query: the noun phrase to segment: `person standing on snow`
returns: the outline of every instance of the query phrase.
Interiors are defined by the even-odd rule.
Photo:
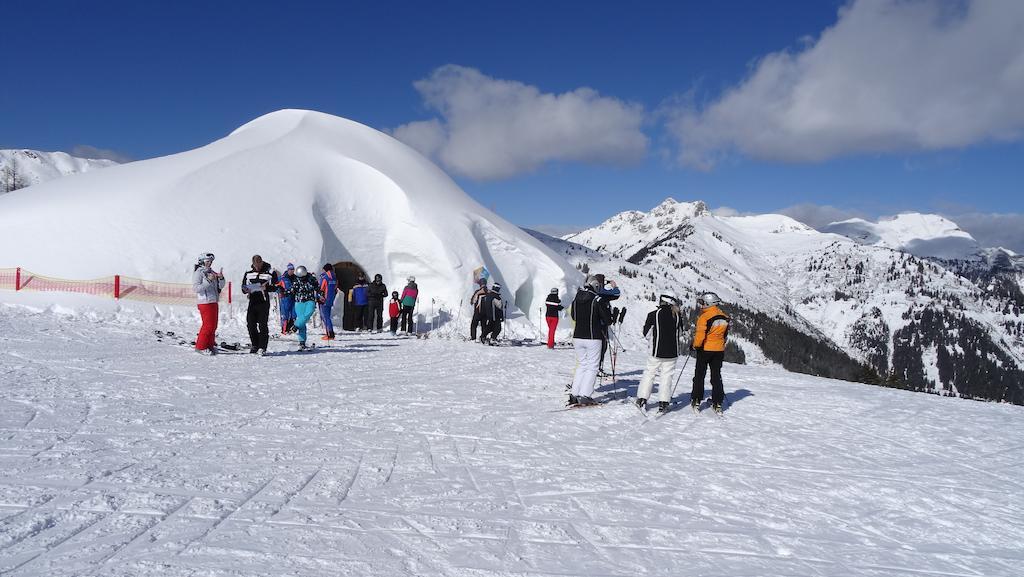
[[[353,312],[352,316],[354,329],[360,331],[367,328],[368,308],[368,286],[365,275],[360,271],[357,274],[355,283],[348,293],[348,302],[353,308]]]
[[[324,299],[320,292],[320,287],[317,282],[304,266],[300,266],[295,269],[296,279],[292,286],[292,294],[296,314],[295,325],[298,333],[299,345],[299,350],[306,350],[307,329],[306,324],[316,311],[317,304],[322,303]]]
[[[398,291],[393,291],[391,294],[391,300],[389,304],[390,332],[392,336],[396,335],[398,330],[399,318],[401,314],[401,303]]]
[[[646,409],[647,401],[651,394],[655,378],[660,373],[661,379],[659,387],[659,413],[668,411],[671,400],[671,387],[678,357],[681,351],[680,340],[684,326],[684,322],[679,310],[678,301],[673,293],[667,292],[660,295],[658,308],[648,314],[643,330],[644,338],[653,329],[650,354],[637,393],[636,405],[642,409]]]
[[[415,331],[413,315],[418,296],[418,285],[416,284],[414,276],[409,276],[407,280],[408,282],[401,295],[402,310],[401,313],[401,330],[408,335]]]
[[[714,292],[707,292],[700,295],[697,300],[697,306],[701,311],[695,324],[691,350],[696,351],[696,359],[691,398],[691,405],[695,410],[703,399],[704,391],[704,379],[708,366],[711,370],[712,404],[716,413],[722,413],[722,406],[725,397],[721,371],[728,334],[730,319],[719,307],[721,300]]]
[[[497,339],[501,331],[501,325],[504,318],[503,302],[500,295],[501,287],[500,283],[494,283],[488,293],[479,300],[480,315],[482,319],[483,326],[480,339],[481,343],[495,346],[497,343]]]
[[[553,350],[555,342],[555,334],[559,319],[559,312],[565,308],[560,303],[560,299],[558,293],[558,288],[552,288],[545,302],[546,306],[546,312],[545,316],[548,328],[548,334],[547,347]]]
[[[277,273],[271,270],[270,264],[263,261],[261,255],[253,255],[251,269],[244,274],[241,284],[241,291],[248,297],[247,318],[247,326],[250,338],[250,354],[265,355],[269,339],[268,323],[270,310],[270,292],[277,292],[277,285],[279,281]]]
[[[224,277],[223,272],[214,272],[211,267],[214,260],[214,253],[204,253],[199,256],[198,261],[194,268],[192,284],[197,296],[197,305],[202,321],[195,343],[195,350],[200,353],[212,355],[216,354],[216,331],[218,323],[219,307],[219,295],[224,286]]]
[[[596,292],[607,303],[616,300],[620,297],[621,292],[614,281],[607,281],[604,274],[595,274],[594,277],[601,287]],[[610,325],[613,323],[608,323],[603,327],[601,341],[602,339],[598,376],[603,377],[610,376],[603,369],[604,362],[608,347]]]
[[[384,300],[388,297],[388,290],[382,279],[382,275],[375,274],[374,279],[370,284],[368,288],[368,300],[369,304],[367,320],[365,324],[368,330],[375,330],[376,334],[382,332]]]
[[[277,284],[278,288],[279,302],[279,313],[281,324],[281,334],[283,335],[294,331],[294,321],[295,317],[294,302],[291,296],[291,287],[295,280],[294,267],[293,263],[288,263],[285,272],[281,275]]]
[[[333,266],[329,263],[323,265],[319,279],[320,283],[319,288],[322,299],[320,302],[320,312],[325,332],[321,340],[335,340],[335,333],[333,329],[332,310],[337,290],[337,284]]]
[[[591,276],[585,286],[577,292],[570,309],[570,314],[575,322],[573,342],[577,364],[569,397],[569,405],[589,405],[597,403],[592,399],[599,366],[602,336],[604,329],[611,321],[609,307],[605,299],[597,294],[603,284],[597,279]]]
[[[480,327],[482,331],[484,322],[481,314],[480,307],[480,302],[488,293],[487,282],[487,278],[479,278],[477,288],[472,295],[470,300],[471,308],[473,312],[471,320],[470,336],[470,340],[475,341],[477,337],[477,328]]]

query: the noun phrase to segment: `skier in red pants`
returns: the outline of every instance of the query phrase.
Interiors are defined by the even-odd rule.
[[[546,319],[548,327],[548,335],[547,346],[550,350],[554,348],[555,333],[557,328],[559,317],[559,311],[564,309],[560,302],[557,288],[552,288],[546,300]]]
[[[224,277],[223,272],[214,272],[211,267],[215,256],[211,253],[202,253],[194,267],[193,280],[193,288],[197,296],[197,304],[202,320],[202,324],[196,339],[195,347],[196,351],[205,354],[216,354],[216,340],[215,336],[218,322],[219,306],[218,308],[219,294],[224,286]]]

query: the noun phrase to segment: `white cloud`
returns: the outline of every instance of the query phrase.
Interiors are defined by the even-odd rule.
[[[645,115],[642,107],[604,96],[589,88],[581,88],[561,94],[543,93],[537,87],[514,81],[491,78],[474,69],[455,65],[447,65],[437,69],[427,78],[413,83],[429,108],[437,112],[441,118],[410,123],[395,128],[391,134],[438,161],[447,169],[457,174],[480,180],[505,178],[534,171],[551,161],[574,161],[599,164],[623,165],[639,161],[647,153],[648,139],[640,129]]]
[[[1019,254],[1024,254],[1024,214],[1014,213],[991,213],[972,212],[957,214],[945,215],[963,230],[969,233],[984,247],[1001,247],[1009,249]]]
[[[871,219],[867,214],[856,210],[838,208],[830,205],[820,205],[809,203],[802,203],[781,209],[775,212],[788,216],[813,228],[820,230],[832,223],[854,218]]]
[[[792,162],[814,162],[848,154],[932,150],[963,147],[981,142],[1017,140],[1024,132],[1024,2],[1017,0],[855,0],[840,10],[838,22],[800,50],[771,53],[756,62],[747,78],[706,106],[669,105],[669,129],[680,145],[679,160],[685,165],[708,170],[726,154],[736,152],[763,159]]]

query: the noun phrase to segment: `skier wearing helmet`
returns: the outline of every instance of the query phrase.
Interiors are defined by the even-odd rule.
[[[559,312],[564,309],[559,298],[558,288],[552,288],[545,302],[546,308],[545,316],[548,327],[548,332],[547,347],[553,350],[555,343],[555,335],[559,318]]]
[[[470,302],[473,313],[471,320],[470,335],[470,340],[475,341],[477,337],[477,329],[485,324],[480,308],[480,301],[488,295],[487,278],[481,277],[477,282],[477,288],[470,298]]]
[[[599,366],[603,329],[611,323],[611,314],[607,302],[598,293],[602,288],[602,282],[591,276],[583,288],[577,292],[570,309],[570,314],[575,323],[573,342],[577,364],[569,397],[568,405],[591,405],[596,404],[592,397],[594,390]]]
[[[697,297],[697,306],[700,312],[695,324],[691,350],[696,351],[696,361],[691,398],[691,407],[696,411],[704,397],[704,379],[709,366],[711,370],[712,402],[715,412],[721,414],[725,396],[721,373],[729,327],[730,318],[719,307],[721,300],[714,292],[706,292]]]
[[[193,288],[197,296],[197,305],[202,321],[201,327],[197,335],[195,346],[197,352],[211,355],[216,354],[216,332],[218,321],[219,308],[218,304],[220,291],[224,288],[224,278],[223,271],[219,272],[213,271],[212,266],[214,259],[213,253],[202,253],[198,258],[193,274],[192,282]]]
[[[659,413],[668,411],[671,400],[671,386],[675,372],[677,359],[682,349],[679,342],[683,328],[683,320],[678,307],[678,301],[674,293],[667,291],[660,295],[658,307],[648,314],[643,330],[645,338],[652,329],[651,352],[638,388],[636,404],[641,410],[645,410],[648,399],[652,391],[655,378],[660,372],[661,380],[659,387]]]
[[[401,329],[404,334],[410,334],[415,331],[413,317],[414,310],[418,297],[418,287],[414,276],[409,276],[407,280],[407,284],[402,293],[400,298],[402,306],[401,317]]]
[[[307,323],[316,311],[318,303],[322,303],[324,299],[316,279],[309,274],[305,266],[300,266],[295,269],[295,280],[292,285],[291,294],[294,300],[295,314],[296,314],[295,323],[298,333],[300,351],[307,349],[306,341],[307,337]]]

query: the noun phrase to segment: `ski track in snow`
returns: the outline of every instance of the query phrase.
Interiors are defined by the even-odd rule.
[[[331,346],[296,355],[291,341],[273,340],[268,358],[239,354],[204,357],[153,336],[157,327],[191,337],[195,327],[90,320],[0,307],[1,336],[0,372],[0,575],[254,575],[631,576],[635,575],[980,576],[1019,575],[1024,562],[1024,479],[1019,455],[1024,443],[1021,408],[943,398],[791,374],[774,368],[725,365],[724,374],[730,403],[722,419],[706,409],[696,416],[685,406],[649,422],[619,399],[635,392],[644,358],[636,351],[621,355],[618,384],[603,381],[597,394],[617,397],[606,406],[580,411],[550,412],[561,405],[574,363],[572,351],[346,334]],[[676,401],[687,401],[692,365],[677,389]],[[245,341],[237,325],[229,324],[219,337]]]

